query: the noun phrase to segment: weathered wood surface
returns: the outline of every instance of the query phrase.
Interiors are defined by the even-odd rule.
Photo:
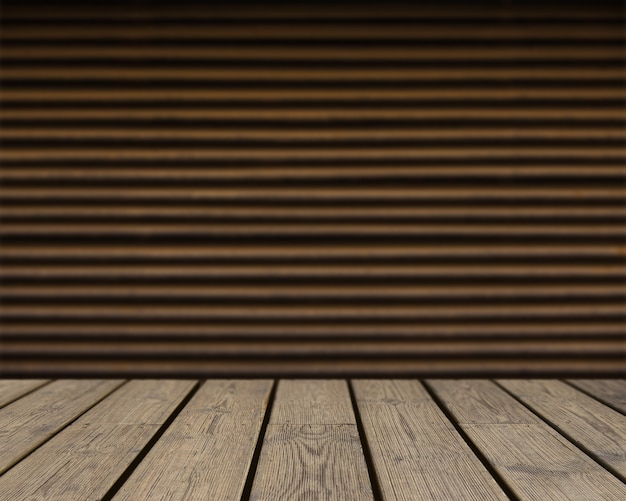
[[[416,381],[363,380],[354,382],[354,389],[365,432],[365,438],[369,445],[384,499],[389,500],[417,500],[450,499],[499,500],[508,498],[451,424],[420,383]]]
[[[0,478],[0,500],[7,501],[41,499],[65,501],[69,500],[101,499],[131,463],[193,386],[193,382],[155,380],[151,381],[133,381],[125,385],[113,394],[11,469]]]
[[[242,493],[265,413],[271,387],[271,381],[215,381],[205,382],[124,485],[114,499],[132,501],[137,499],[170,500],[207,499],[220,500],[239,499]]]
[[[624,479],[626,478],[626,417],[562,382],[553,380],[502,380],[498,382],[564,435],[579,444],[597,459],[608,466]]]
[[[4,380],[0,380],[0,408],[1,408],[24,395],[46,384],[47,380],[40,379],[26,380],[11,380],[8,379]]]
[[[558,381],[554,380],[361,380],[342,380],[224,380],[130,380],[60,380],[42,383],[0,380],[4,393],[24,394],[0,410],[0,455],[6,471],[0,475],[0,501],[31,500],[82,501],[86,499],[127,500],[145,499],[168,500],[206,499],[225,500],[416,500],[483,499],[558,500],[621,500],[626,496],[623,480],[624,416],[600,399],[620,394],[621,380]],[[589,394],[575,388],[583,385]]]
[[[626,414],[626,380],[621,379],[605,380],[575,379],[577,380],[568,380],[572,385],[586,392],[601,401]]]
[[[108,380],[63,380],[51,383],[24,397],[0,411],[0,473],[2,473],[38,446],[46,441],[65,426],[122,384],[122,381]]]
[[[323,381],[280,381],[250,497],[254,501],[264,500],[271,501],[279,499],[373,500],[371,486],[346,382],[335,380]]]
[[[558,500],[585,499],[620,500],[626,498],[626,486],[618,479],[500,388],[490,381],[459,380],[434,380],[427,382],[442,400],[469,438],[478,447],[495,470],[500,474],[516,495],[524,499],[545,499]]]

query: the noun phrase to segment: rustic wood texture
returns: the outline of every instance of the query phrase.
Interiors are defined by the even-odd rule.
[[[626,485],[614,476],[493,383],[488,381],[464,380],[429,380],[429,384],[445,404],[464,431],[482,452],[493,467],[516,494],[524,499],[552,499],[556,500],[583,499],[595,499],[618,500],[626,497]]]
[[[568,385],[544,380],[431,380],[425,384],[418,380],[354,380],[354,400],[346,380],[281,380],[275,394],[271,380],[204,380],[157,380],[110,381],[56,380],[20,397],[0,411],[2,430],[10,430],[2,445],[33,443],[22,450],[26,455],[0,476],[0,500],[60,499],[67,501],[90,499],[443,499],[608,499],[623,499],[625,487],[616,468],[607,467],[611,457],[582,453],[600,445],[608,455],[624,446],[623,431],[615,426],[616,411]],[[104,398],[79,417],[77,404],[89,393],[96,400],[98,391]],[[617,380],[585,380],[590,386],[607,395]],[[561,424],[554,430],[536,415],[537,411]],[[506,392],[512,391],[533,405],[534,413]],[[63,428],[72,410],[78,419]],[[581,412],[593,400],[587,414]],[[507,391],[497,385],[511,386]]]
[[[319,381],[286,381],[280,381],[251,491],[250,500],[261,500],[290,499],[297,500],[315,499],[342,500],[374,500],[359,436],[346,382],[337,380]]]
[[[626,380],[598,380],[576,379],[574,380],[569,380],[569,383],[618,410],[626,414]]]
[[[193,382],[184,381],[146,380],[130,382],[85,414],[70,426],[54,437],[0,477],[0,499],[8,501],[19,499],[48,499],[52,500],[83,499],[101,499],[169,416],[193,386]]]
[[[0,409],[26,394],[31,392],[42,386],[48,382],[48,380],[41,379],[23,380],[14,380],[2,379],[0,382]]]
[[[562,433],[569,437],[575,437],[576,443],[583,447],[624,479],[626,478],[626,417],[600,403],[592,398],[559,381],[551,380],[499,380],[498,383],[517,397]]]
[[[509,499],[481,463],[418,381],[391,380],[360,380],[354,382],[354,390],[365,433],[364,440],[368,441],[384,500],[436,500],[465,499],[470,500]]]
[[[223,500],[240,499],[250,466],[267,405],[272,382],[268,381],[214,381],[205,382],[115,496],[114,500],[133,500],[140,499],[173,500],[204,499]]]
[[[13,404],[0,411],[0,440],[3,444],[0,453],[0,475],[9,468],[62,429],[122,384],[121,380],[61,380],[52,383],[22,398]]]
[[[4,377],[442,377],[617,377],[623,375],[626,256],[626,205],[625,14],[619,2],[502,2],[359,5],[218,4],[137,2],[130,5],[64,2],[31,6],[8,0],[2,9],[0,99],[2,114],[0,189],[0,292]]]

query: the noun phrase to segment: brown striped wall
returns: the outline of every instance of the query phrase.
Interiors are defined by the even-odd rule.
[[[337,376],[489,376],[618,375],[624,371],[625,299],[625,93],[624,12],[621,3],[508,3],[472,5],[311,6],[193,5],[7,4],[2,12],[1,63],[0,275],[2,375]]]

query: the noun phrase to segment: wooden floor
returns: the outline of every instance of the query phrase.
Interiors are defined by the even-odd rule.
[[[213,500],[444,499],[626,500],[626,386],[623,380],[279,380],[0,380],[0,500],[171,500],[208,499]]]

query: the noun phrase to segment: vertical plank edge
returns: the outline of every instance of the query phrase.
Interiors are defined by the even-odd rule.
[[[539,419],[573,445],[610,473],[626,484],[626,477],[618,471],[611,465],[570,433],[566,432],[563,428],[546,416],[532,404],[526,402],[525,399],[509,389],[506,385],[501,383],[500,380],[492,380],[497,386],[532,413]]]
[[[257,441],[242,493],[241,501],[249,501],[256,472],[267,429],[268,423],[269,423],[278,385],[278,381],[274,378],[269,394],[264,416],[258,436]]]
[[[150,439],[143,448],[136,456],[126,469],[113,484],[101,499],[103,501],[110,501],[116,493],[126,481],[152,448],[156,444],[163,434],[199,389],[204,381],[197,381],[192,388],[163,423],[154,435]]]
[[[519,501],[519,498],[512,488],[494,467],[476,444],[459,424],[446,404],[434,390],[427,380],[422,380],[421,382],[427,393],[437,405],[452,425],[474,454],[494,479],[499,486],[512,501]]]
[[[352,405],[358,432],[361,442],[364,457],[372,489],[373,496],[375,501],[382,501],[383,499],[382,491],[377,473],[374,465],[372,453],[369,445],[363,424],[361,415],[354,390],[352,378],[346,381]]]

